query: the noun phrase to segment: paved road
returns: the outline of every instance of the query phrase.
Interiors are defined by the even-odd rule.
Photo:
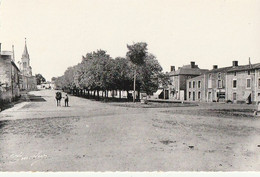
[[[36,102],[24,102],[0,113],[0,171],[7,171],[188,171],[215,171],[260,170],[260,120],[247,118],[242,119],[192,115],[192,111],[200,109],[195,107],[189,108],[131,108],[98,102],[76,97],[70,96],[70,107],[60,107],[56,107],[54,98],[55,92],[51,90],[35,91],[31,93],[43,97]],[[183,110],[190,110],[191,114],[172,113],[171,110]]]

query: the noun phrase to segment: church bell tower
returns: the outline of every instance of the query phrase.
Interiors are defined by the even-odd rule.
[[[21,62],[19,62],[20,67],[20,71],[21,71],[23,75],[28,76],[32,76],[32,69],[30,65],[30,59],[27,47],[26,38],[25,39],[25,45],[21,60]]]

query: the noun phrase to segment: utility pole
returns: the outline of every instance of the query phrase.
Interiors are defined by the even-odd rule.
[[[13,57],[13,62],[15,62],[15,58],[14,49],[14,45],[12,45],[12,49]]]
[[[135,68],[134,75],[134,87],[133,98],[133,102],[135,102],[136,96],[135,91],[136,93],[136,70]]]
[[[10,70],[11,68],[10,72],[11,86],[11,99],[13,102],[13,83],[12,70],[12,60],[10,57]]]

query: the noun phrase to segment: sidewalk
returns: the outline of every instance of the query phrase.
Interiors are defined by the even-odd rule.
[[[163,99],[159,99],[147,98],[148,102],[152,102],[165,103],[175,103],[192,104],[196,104],[200,106],[207,107],[211,106],[222,107],[224,108],[231,107],[245,109],[245,108],[250,109],[257,109],[257,105],[253,104],[241,104],[233,103],[217,102],[199,102],[185,101],[175,100]]]
[[[182,101],[178,100],[174,100],[164,99],[160,99],[148,98],[148,100],[147,98],[148,102],[154,102],[167,103],[182,103]]]

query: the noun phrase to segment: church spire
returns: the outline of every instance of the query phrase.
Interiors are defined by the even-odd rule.
[[[29,54],[27,48],[26,37],[25,39],[25,44],[24,51],[22,57],[23,58],[28,58],[29,60]]]

